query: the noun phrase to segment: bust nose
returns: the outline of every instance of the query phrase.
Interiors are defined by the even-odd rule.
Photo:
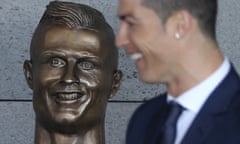
[[[76,83],[79,84],[79,82],[78,78],[76,74],[76,71],[74,62],[72,62],[68,64],[63,75],[61,79],[61,83],[68,84]]]

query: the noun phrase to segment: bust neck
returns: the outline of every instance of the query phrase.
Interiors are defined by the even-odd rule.
[[[48,131],[38,123],[36,123],[35,136],[35,144],[105,144],[104,125],[104,124],[99,125],[87,131],[81,132],[81,129],[79,133],[75,134],[66,134],[55,132],[50,132]]]

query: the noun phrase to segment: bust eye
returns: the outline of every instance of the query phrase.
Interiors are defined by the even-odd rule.
[[[53,67],[57,68],[61,68],[65,66],[66,64],[66,63],[63,59],[57,58],[52,58],[50,62],[50,65]]]
[[[94,64],[90,62],[85,62],[87,61],[83,62],[80,62],[78,65],[79,68],[85,70],[90,70],[95,68]]]

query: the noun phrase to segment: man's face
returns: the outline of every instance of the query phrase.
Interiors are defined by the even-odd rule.
[[[116,44],[120,47],[123,46],[132,59],[134,60],[139,73],[140,79],[146,82],[166,82],[171,74],[170,69],[174,66],[173,61],[177,54],[174,49],[173,42],[175,39],[174,34],[176,33],[169,27],[170,23],[163,24],[158,15],[153,10],[142,5],[141,0],[119,0],[119,7],[118,14],[121,20],[121,23],[118,35],[116,40]]]
[[[72,30],[63,28],[53,27],[46,31],[43,40],[38,41],[34,45],[39,48],[33,48],[35,55],[32,60],[32,64],[25,62],[25,70],[30,74],[32,78],[29,85],[33,90],[33,103],[37,118],[40,122],[48,127],[53,128],[66,126],[66,128],[72,129],[87,128],[92,126],[103,119],[105,112],[105,108],[107,100],[111,93],[112,87],[114,80],[113,76],[114,72],[114,66],[108,63],[109,59],[109,46],[103,44],[99,32],[84,30]]]

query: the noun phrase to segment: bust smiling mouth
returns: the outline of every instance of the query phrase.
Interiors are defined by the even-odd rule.
[[[85,93],[81,92],[59,92],[55,94],[55,99],[57,103],[64,104],[72,104],[78,102],[82,103],[87,100],[87,95]]]

